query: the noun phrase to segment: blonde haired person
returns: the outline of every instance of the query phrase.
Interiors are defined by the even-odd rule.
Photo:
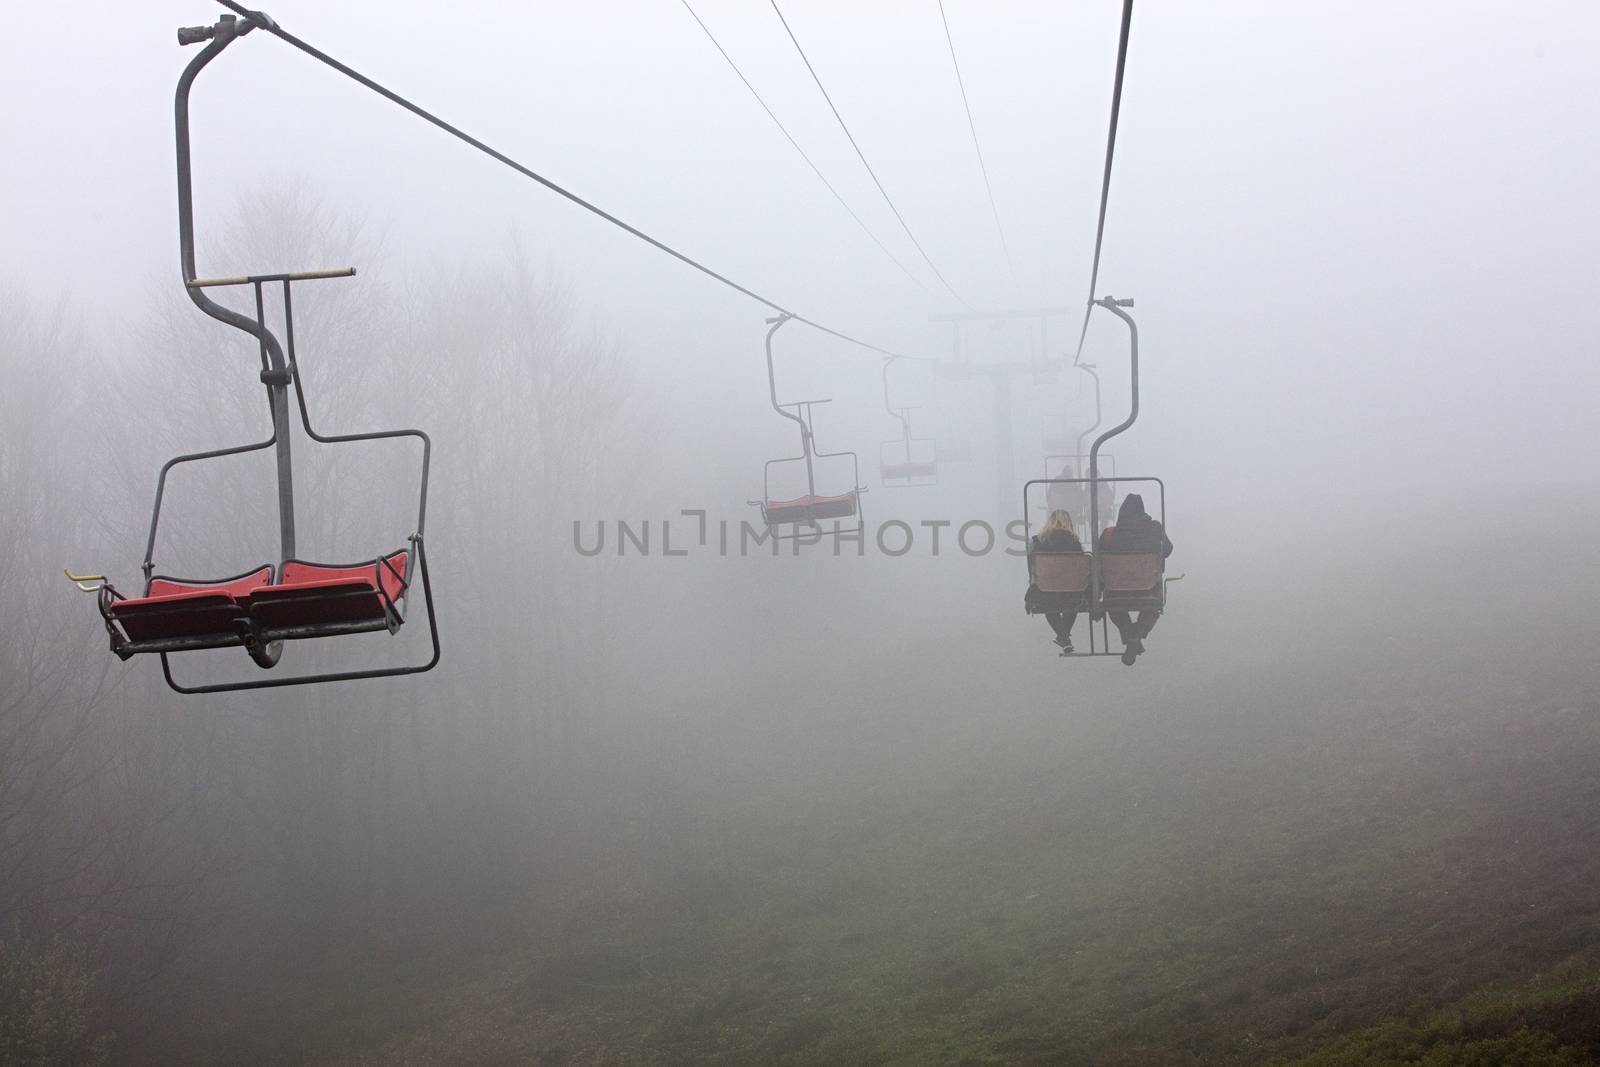
[[[1024,599],[1031,609],[1042,612],[1055,634],[1055,642],[1066,656],[1073,651],[1071,632],[1078,613],[1077,594],[1047,593],[1040,590],[1036,584],[1030,584]],[[1043,527],[1030,543],[1030,551],[1061,552],[1079,552],[1083,550],[1069,512],[1062,508],[1051,511]]]

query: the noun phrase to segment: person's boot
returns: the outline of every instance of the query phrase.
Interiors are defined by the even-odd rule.
[[[1125,648],[1121,658],[1123,665],[1132,666],[1137,658],[1144,650],[1142,642],[1139,637],[1135,635],[1125,642]]]

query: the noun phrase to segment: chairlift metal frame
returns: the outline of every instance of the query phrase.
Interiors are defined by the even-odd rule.
[[[775,412],[798,426],[803,452],[798,456],[777,458],[766,461],[763,467],[763,494],[760,500],[747,502],[760,509],[762,520],[776,540],[797,540],[829,532],[836,535],[852,532],[859,536],[865,528],[860,495],[867,490],[860,482],[858,455],[852,451],[823,452],[815,448],[814,407],[831,402],[831,399],[814,399],[780,403],[777,397],[772,341],[775,333],[794,317],[789,312],[766,320],[769,326],[765,339],[770,403]],[[834,496],[819,497],[816,490],[815,459],[849,458],[852,472],[851,488],[847,493]],[[804,461],[808,493],[797,501],[774,501],[770,487],[772,467]],[[837,519],[852,517],[858,520],[853,531],[837,527]],[[833,531],[823,531],[821,522],[832,519],[835,523]],[[793,526],[791,533],[781,533],[782,526]]]
[[[1069,656],[1119,656],[1121,651],[1111,649],[1109,639],[1108,610],[1123,610],[1121,605],[1105,606],[1104,601],[1104,578],[1103,555],[1116,555],[1098,551],[1098,532],[1087,542],[1083,552],[1055,552],[1033,549],[1031,524],[1024,518],[1024,535],[1029,548],[1027,553],[1030,584],[1034,581],[1035,558],[1042,556],[1086,556],[1090,562],[1090,584],[1077,611],[1089,616],[1090,651],[1068,653]],[[1152,476],[1121,478],[1032,479],[1025,483],[1023,493],[1025,506],[1034,487],[1061,484],[1083,485],[1086,491],[1093,485],[1132,483],[1153,485],[1157,491],[1159,519],[1164,527],[1166,523],[1165,500],[1165,487],[1162,479]],[[1161,612],[1165,611],[1167,582],[1180,580],[1181,576],[1166,579],[1163,566],[1160,579],[1153,588],[1158,598],[1155,604],[1133,606],[1133,610],[1148,610],[1152,607]],[[1024,605],[1028,614],[1043,614],[1046,610]],[[1025,514],[1031,514],[1032,508],[1025,507]],[[1096,639],[1096,622],[1100,632]]]
[[[118,625],[114,604],[125,599],[104,575],[66,575],[81,589],[95,593],[113,652],[125,660],[141,653],[158,653],[167,685],[180,694],[203,694],[426,673],[439,662],[441,649],[424,544],[431,441],[424,431],[409,429],[323,435],[312,426],[295,344],[292,289],[293,282],[354,276],[353,268],[200,279],[196,272],[189,111],[190,92],[197,75],[231,43],[256,28],[253,19],[240,24],[232,14],[224,14],[214,26],[179,29],[179,45],[209,42],[181,73],[174,97],[181,269],[186,293],[203,313],[256,338],[272,423],[272,434],[265,441],[180,455],[169,460],[160,469],[143,562],[144,594],[148,598],[156,581],[190,588],[200,601],[233,600],[232,596],[206,596],[206,592],[268,571],[266,584],[252,587],[293,596],[297,586],[271,583],[294,565],[310,571],[339,572],[373,567],[370,589],[357,588],[362,583],[312,582],[336,587],[318,591],[317,606],[333,610],[357,597],[381,603],[381,614],[278,626],[262,625],[247,606],[214,604],[217,631],[135,640]],[[328,445],[409,437],[420,440],[422,447],[416,527],[406,540],[404,574],[393,565],[397,552],[352,565],[306,564],[296,558],[292,449],[288,393],[292,385],[303,430],[309,440]],[[273,449],[277,476],[280,554],[277,566],[268,564],[228,580],[186,580],[155,574],[154,554],[168,474],[178,465]],[[170,654],[204,648],[244,647],[260,668],[276,667],[286,641],[382,630],[395,633],[403,624],[411,590],[420,578],[432,652],[424,663],[361,670],[329,672],[248,681],[186,685],[174,678]],[[210,288],[248,285],[254,291],[255,319],[220,305],[206,294]],[[264,286],[276,283],[282,286],[284,341],[282,345],[266,323]],[[169,612],[157,603],[154,617],[182,615],[178,601]]]
[[[1087,482],[1087,478],[1081,478],[1079,473],[1088,470],[1089,455],[1047,455],[1043,458],[1044,481],[1053,484],[1068,484],[1074,479]],[[1096,533],[1089,524],[1092,520],[1086,494],[1083,498],[1084,503],[1070,510],[1081,539]],[[1103,498],[1110,494],[1110,502],[1114,505],[1115,499],[1114,490],[1108,487],[1117,480],[1116,457],[1107,453],[1101,459],[1109,468],[1109,474],[1100,480],[1100,485],[1107,488],[1100,494]],[[1047,496],[1045,500],[1034,505],[1028,510],[1047,512],[1053,510]],[[1071,462],[1072,479],[1060,477],[1060,470],[1067,462]]]
[[[1144,603],[1125,597],[1114,607],[1106,605],[1105,556],[1118,554],[1104,552],[1099,542],[1102,529],[1098,487],[1102,484],[1125,483],[1148,483],[1157,486],[1159,521],[1166,528],[1165,484],[1157,477],[1103,477],[1099,474],[1101,446],[1134,425],[1139,413],[1139,356],[1137,324],[1124,309],[1133,306],[1133,300],[1107,297],[1091,302],[1112,312],[1129,327],[1131,407],[1125,420],[1095,437],[1089,453],[1089,476],[1085,478],[1059,479],[1054,478],[1030,479],[1023,486],[1023,515],[1030,583],[1033,579],[1036,557],[1056,555],[1089,556],[1087,596],[1082,610],[1089,612],[1090,651],[1067,653],[1068,658],[1119,655],[1110,649],[1107,619],[1109,610],[1154,610],[1165,613],[1168,582],[1182,580],[1182,575],[1166,578],[1164,556],[1155,552],[1155,580],[1147,595],[1155,599]],[[1029,491],[1036,485],[1075,484],[1088,486],[1089,499],[1090,539],[1083,553],[1057,553],[1033,549],[1030,522]],[[1100,419],[1099,378],[1091,366],[1079,364],[1093,376],[1096,388],[1096,424],[1079,437],[1080,441],[1098,428]],[[1100,623],[1101,635],[1096,642],[1094,623]],[[1025,604],[1028,614],[1043,613]],[[1141,553],[1124,557],[1136,560],[1145,556]]]
[[[885,488],[906,488],[936,486],[939,482],[939,457],[937,439],[930,437],[918,438],[912,436],[909,412],[918,409],[909,405],[896,408],[892,403],[889,384],[889,369],[900,356],[892,356],[885,360],[882,371],[884,404],[889,415],[901,424],[901,438],[880,442],[879,472],[881,482]],[[926,444],[925,459],[917,458],[915,446]],[[900,449],[903,457],[890,460],[887,452],[892,449]]]

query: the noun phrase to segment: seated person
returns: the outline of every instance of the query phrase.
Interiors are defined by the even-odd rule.
[[[1163,559],[1172,553],[1173,547],[1161,523],[1146,513],[1141,495],[1131,493],[1123,500],[1115,526],[1107,528],[1101,536],[1099,548],[1102,553],[1113,554],[1160,553]],[[1130,666],[1144,650],[1143,642],[1159,617],[1159,611],[1141,611],[1134,622],[1126,611],[1112,611],[1110,617],[1125,644],[1121,662]]]
[[[1055,635],[1055,642],[1066,656],[1073,652],[1071,633],[1078,611],[1078,595],[1067,593],[1049,593],[1041,591],[1036,584],[1030,584],[1025,596],[1025,602],[1032,610],[1042,610]],[[1074,530],[1072,518],[1066,510],[1052,510],[1041,531],[1030,541],[1030,551],[1065,552],[1082,552],[1082,545]]]

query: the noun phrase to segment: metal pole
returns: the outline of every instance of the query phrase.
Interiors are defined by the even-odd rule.
[[[1090,376],[1094,384],[1095,410],[1095,420],[1092,426],[1077,436],[1075,448],[1075,459],[1081,458],[1083,454],[1083,441],[1097,430],[1102,423],[1101,388],[1097,372],[1092,364],[1079,364],[1079,368]]]
[[[1130,364],[1131,402],[1129,414],[1122,422],[1103,433],[1092,443],[1090,455],[1091,521],[1092,525],[1091,536],[1095,536],[1100,530],[1098,508],[1098,455],[1103,444],[1132,426],[1136,420],[1139,412],[1139,368],[1137,327],[1132,317],[1121,309],[1133,306],[1133,299],[1118,300],[1108,296],[1094,303],[1110,310],[1127,324],[1130,332]],[[1098,603],[1100,589],[1099,560],[1096,552],[1096,565],[1092,570],[1092,599]]]
[[[186,291],[197,307],[212,318],[255,336],[265,355],[261,379],[267,389],[274,434],[277,467],[281,562],[295,555],[295,518],[289,428],[288,389],[290,375],[280,343],[266,326],[258,304],[258,319],[252,320],[211,300],[202,288],[189,285],[196,280],[189,111],[189,97],[192,85],[201,70],[234,40],[255,28],[249,21],[241,27],[233,14],[222,15],[214,27],[179,29],[179,44],[193,44],[210,37],[210,43],[188,64],[179,79],[174,104],[181,269]]]
[[[909,427],[909,419],[906,413],[909,409],[896,410],[891,404],[888,377],[890,365],[899,357],[894,355],[885,361],[882,372],[885,408],[887,412],[901,423],[906,456],[905,461],[908,465],[911,461],[911,437]]]
[[[989,374],[993,389],[993,408],[996,466],[997,504],[999,516],[1008,516],[1014,511],[1009,491],[1015,476],[1015,466],[1011,425],[1012,402],[1011,395],[1011,374],[1008,369],[998,368]]]
[[[800,429],[808,483],[808,495],[816,497],[811,442],[811,430],[807,418],[785,411],[779,403],[776,393],[774,360],[772,342],[774,334],[794,316],[786,312],[768,320],[770,327],[765,339],[766,358],[769,377],[769,394],[772,407],[781,416],[797,423]],[[804,409],[809,416],[809,405]]]

